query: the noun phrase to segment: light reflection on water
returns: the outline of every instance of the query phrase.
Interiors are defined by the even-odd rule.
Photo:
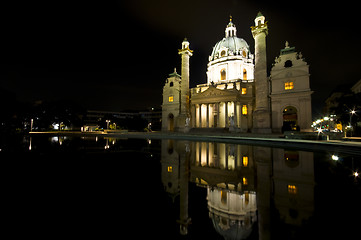
[[[98,213],[102,219],[117,215],[129,220],[110,228],[110,232],[124,231],[135,224],[148,230],[137,234],[160,236],[165,235],[173,239],[189,238],[194,239],[208,237],[212,239],[268,239],[272,238],[299,239],[310,237],[346,238],[356,236],[361,219],[352,217],[360,213],[361,190],[359,176],[355,177],[355,172],[359,172],[361,157],[332,152],[328,153],[225,143],[166,140],[104,138],[99,136],[83,137],[52,136],[25,138],[21,144],[24,156],[51,161],[61,169],[58,175],[66,183],[60,182],[66,187],[61,192],[62,197],[72,198],[79,188],[87,189],[83,194],[75,194],[81,202],[92,202],[91,207],[92,211],[98,211],[104,204],[110,209],[105,213]],[[29,182],[34,176],[41,177],[41,181],[55,180],[45,176],[44,172],[56,173],[56,168],[46,168],[38,164],[33,174],[25,175]],[[131,205],[134,212],[130,215],[118,209],[119,205],[126,207]],[[144,220],[157,217],[163,217],[161,226],[156,222]],[[69,218],[75,211],[70,203]],[[102,223],[97,217],[94,221],[96,227]],[[73,175],[68,182],[63,176]],[[6,147],[1,146],[2,153],[6,152]],[[38,193],[41,198],[49,194]],[[33,204],[45,211],[37,202]],[[80,221],[88,222],[85,218],[79,217]],[[58,200],[51,200],[58,204]]]
[[[172,196],[180,195],[180,234],[187,234],[187,229],[190,217],[187,209],[188,191],[187,185],[189,181],[207,189],[207,205],[209,212],[209,217],[216,232],[226,239],[245,239],[258,235],[260,239],[269,238],[271,221],[271,207],[277,208],[279,216],[287,225],[300,226],[311,217],[314,211],[313,205],[315,180],[314,171],[314,154],[311,152],[276,149],[265,147],[206,142],[182,142],[171,140],[163,140],[161,160],[162,170],[162,180],[165,191]],[[184,150],[189,144],[192,150],[188,153]]]

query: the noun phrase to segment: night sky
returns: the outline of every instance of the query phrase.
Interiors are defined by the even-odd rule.
[[[173,1],[159,0],[131,0],[127,1],[28,1],[2,7],[0,88],[15,94],[17,101],[23,102],[46,101],[71,101],[93,110],[121,111],[127,109],[144,109],[150,107],[160,107],[162,99],[162,89],[165,80],[175,67],[180,71],[180,58],[178,53],[182,40],[187,37],[194,54],[190,62],[190,87],[206,82],[206,69],[209,56],[215,43],[224,37],[224,32],[230,13],[237,28],[237,36],[246,39],[254,54],[254,43],[250,29],[257,14],[260,10],[268,20],[269,32],[267,39],[268,71],[287,40],[297,51],[301,51],[310,67],[312,96],[314,114],[319,112],[326,97],[340,84],[355,84],[361,77],[361,50],[357,1],[349,2],[276,1],[248,1],[226,0],[177,0]]]

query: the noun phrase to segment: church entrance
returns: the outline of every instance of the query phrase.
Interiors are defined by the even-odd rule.
[[[298,125],[297,116],[297,110],[296,108],[291,106],[287,106],[283,111],[283,121],[282,132],[289,131],[299,131],[300,129]]]
[[[171,112],[168,116],[168,131],[174,131],[174,116]]]

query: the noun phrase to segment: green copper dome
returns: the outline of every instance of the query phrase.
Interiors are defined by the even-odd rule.
[[[249,51],[249,46],[245,40],[241,38],[239,38],[235,36],[230,36],[232,37],[227,37],[216,43],[213,49],[210,60],[214,60],[217,58],[225,57],[231,55],[243,55],[244,50],[247,54]],[[222,52],[223,50],[226,50],[223,55]]]

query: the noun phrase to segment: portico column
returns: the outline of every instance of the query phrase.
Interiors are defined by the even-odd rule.
[[[220,110],[219,112],[220,107],[220,103],[218,102],[216,103],[217,107],[217,126],[215,127],[220,127]]]
[[[235,127],[238,127],[237,114],[237,102],[234,102],[233,106],[234,104],[234,123]]]
[[[228,102],[225,102],[225,126],[227,129],[228,125]]]
[[[202,128],[202,113],[201,115],[202,109],[202,104],[199,104],[199,127]]]
[[[209,104],[206,104],[206,127],[209,128]]]

